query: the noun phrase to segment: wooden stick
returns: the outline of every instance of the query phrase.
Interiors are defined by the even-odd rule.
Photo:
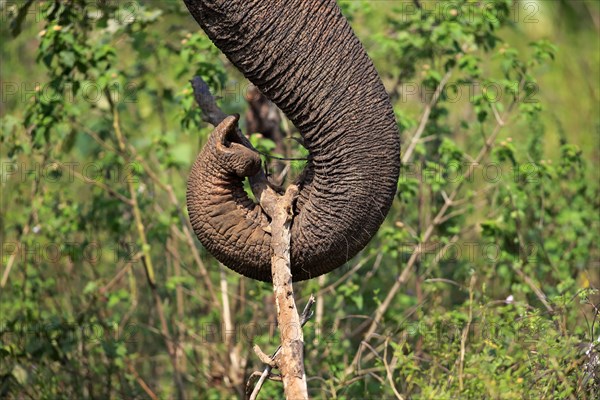
[[[282,348],[277,363],[282,375],[284,390],[287,399],[308,399],[307,385],[303,359],[304,341],[299,315],[295,304],[292,280],[290,257],[290,242],[291,236],[290,231],[293,214],[292,204],[298,192],[297,186],[291,184],[287,189],[285,195],[277,198],[276,207],[273,211],[271,224],[272,234],[271,244],[273,252],[272,261],[272,276],[277,308],[277,318],[280,331]]]
[[[272,258],[271,259],[272,277],[277,309],[277,318],[281,339],[281,350],[276,357],[275,362],[281,372],[286,399],[308,399],[307,387],[303,359],[304,342],[299,313],[295,304],[290,261],[290,229],[293,216],[293,203],[298,193],[298,186],[290,185],[283,196],[279,195],[269,186],[255,182],[253,188],[262,208],[270,216]]]
[[[273,367],[271,362],[265,362],[267,365],[262,373],[257,372],[253,373],[249,380],[248,380],[246,392],[246,400],[256,400],[259,392],[264,382],[267,378],[272,379],[271,370],[272,372]],[[312,308],[315,302],[315,297],[311,295],[305,307],[301,316],[301,326],[303,327],[313,315]],[[251,390],[251,384],[254,376],[260,376],[252,391]],[[271,357],[271,361],[275,359],[281,349],[280,345],[276,350]]]

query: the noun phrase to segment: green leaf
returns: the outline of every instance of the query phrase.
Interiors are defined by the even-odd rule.
[[[28,377],[28,373],[21,365],[17,364],[15,364],[11,372],[12,375],[15,379],[20,385],[24,385],[27,383]]]

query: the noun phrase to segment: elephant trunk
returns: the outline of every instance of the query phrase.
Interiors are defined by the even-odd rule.
[[[232,1],[184,0],[191,13],[214,43],[248,79],[282,110],[298,129],[310,154],[310,168],[299,183],[300,191],[292,227],[291,260],[294,281],[310,279],[339,267],[363,248],[377,231],[389,209],[395,195],[400,164],[399,136],[389,99],[371,61],[333,0],[310,1],[304,0],[238,0]],[[270,281],[270,236],[265,230],[265,218],[251,201],[240,191],[242,176],[229,175],[236,183],[219,184],[225,191],[210,192],[217,197],[209,198],[205,188],[208,183],[222,180],[224,164],[212,159],[213,166],[206,165],[205,148],[194,165],[188,184],[188,207],[193,227],[203,244],[224,264],[242,274],[260,280]],[[231,206],[224,208],[216,206],[223,201]]]

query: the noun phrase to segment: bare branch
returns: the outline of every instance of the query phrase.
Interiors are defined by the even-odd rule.
[[[258,394],[264,382],[267,378],[271,376],[271,371],[273,367],[270,362],[266,362],[267,366],[260,376],[260,377],[251,393],[247,398],[249,400],[256,400]],[[304,309],[300,318],[300,322],[302,327],[304,326],[313,315],[312,308],[315,302],[315,298],[312,294]],[[280,345],[276,350],[271,357],[271,360],[275,358],[281,349]],[[250,378],[246,387],[249,388],[251,384],[251,380]]]
[[[431,112],[433,108],[437,102],[445,86],[451,75],[452,69],[445,74],[437,87],[431,100],[426,106],[424,111],[421,117],[419,125],[409,144],[407,149],[402,158],[402,164],[409,162],[412,156],[412,154],[423,133],[430,116]]]
[[[400,394],[395,386],[393,379],[393,374],[392,369],[388,363],[387,360],[387,350],[388,346],[389,338],[386,338],[384,350],[383,361],[386,370],[386,374],[391,387],[395,395],[398,400],[404,400],[404,397]]]

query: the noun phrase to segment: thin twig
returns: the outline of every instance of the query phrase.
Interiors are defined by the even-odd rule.
[[[107,185],[102,182],[84,176],[76,171],[72,171],[73,175],[74,176],[79,179],[85,183],[91,184],[107,192],[111,195],[117,198],[124,203],[130,206],[134,206],[132,200],[122,195]]]
[[[228,286],[225,271],[225,267],[220,263],[220,285],[223,314],[223,318],[225,325],[225,332],[233,332],[235,331],[231,315],[231,310],[229,302]],[[237,385],[238,381],[240,363],[239,356],[233,344],[233,335],[225,334],[225,342],[229,356],[229,364],[226,369],[232,381]]]
[[[127,364],[129,370],[134,376],[134,377],[140,386],[149,397],[153,400],[159,400],[158,396],[156,395],[146,383],[139,375],[133,366],[131,362],[128,361]]]
[[[152,287],[156,286],[153,264],[149,252],[149,246],[147,240],[144,226],[139,205],[137,201],[137,194],[135,189],[133,180],[127,179],[127,184],[130,195],[131,206],[133,210],[135,223],[138,234],[142,243],[142,249],[143,259],[148,280]],[[120,123],[120,117],[117,108],[110,99],[110,94],[106,95],[111,105],[113,117],[113,128],[117,137],[120,152],[125,156],[127,152],[124,136],[121,130]]]
[[[398,391],[395,386],[393,379],[393,373],[387,361],[387,351],[389,339],[389,337],[387,337],[384,346],[384,351],[383,360],[386,371],[386,374],[391,387],[395,395],[398,400],[404,400],[404,398]]]
[[[23,238],[27,236],[36,217],[37,209],[36,207],[32,207],[26,223],[17,242],[15,247],[15,251],[10,256],[2,275],[2,278],[0,282],[0,288],[4,288],[7,282],[11,271],[17,256],[21,252],[20,248],[23,242]],[[30,199],[35,199],[36,196],[40,187],[40,180],[35,178],[32,184]],[[47,156],[45,153],[41,164],[43,165],[46,162]]]
[[[118,271],[112,279],[105,285],[99,289],[99,293],[103,294],[107,293],[116,283],[118,283],[131,267],[133,263],[139,261],[140,259],[139,255],[135,255],[130,261],[128,261],[122,269]]]
[[[469,295],[469,310],[467,323],[463,330],[461,337],[460,354],[458,377],[459,377],[459,384],[460,392],[463,392],[464,385],[463,380],[464,364],[464,360],[466,352],[466,344],[472,321],[473,315],[474,286],[476,282],[476,276],[472,275],[470,280]]]
[[[402,158],[402,164],[408,163],[411,158],[415,148],[421,137],[427,124],[429,117],[434,106],[436,105],[443,90],[452,73],[452,70],[448,70],[438,85],[431,100],[425,107],[425,109],[421,117],[419,125],[408,146],[407,149]]]

